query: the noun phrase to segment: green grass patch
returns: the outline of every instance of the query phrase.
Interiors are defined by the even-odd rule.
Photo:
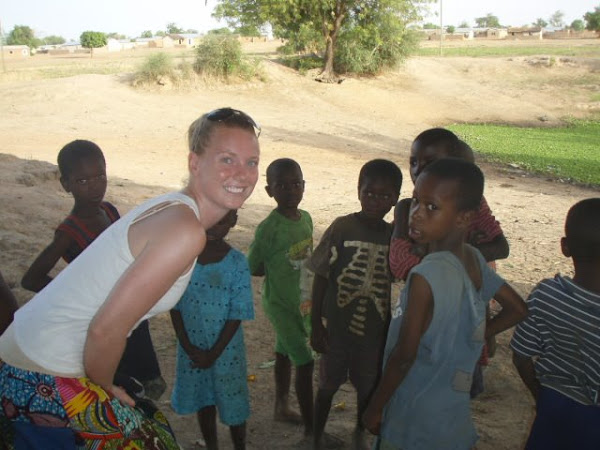
[[[548,46],[544,45],[528,46],[517,45],[487,46],[465,46],[456,47],[443,47],[442,52],[442,56],[447,57],[502,57],[543,55],[556,56],[587,57],[600,57],[600,45],[590,46]],[[421,47],[414,50],[413,55],[418,56],[431,56],[440,57],[440,47]]]
[[[556,128],[536,128],[482,124],[455,124],[448,127],[464,139],[475,151],[491,161],[512,164],[532,172],[546,175],[565,180],[589,185],[600,186],[600,120],[571,120],[567,126]]]

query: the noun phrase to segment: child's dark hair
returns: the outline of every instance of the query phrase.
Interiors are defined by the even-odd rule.
[[[474,162],[473,152],[470,146],[465,142],[458,138],[458,136],[451,131],[444,128],[431,128],[420,133],[414,140],[414,142],[418,142],[421,147],[424,148],[431,146],[437,146],[445,149],[448,157],[453,157],[463,159],[470,162]]]
[[[286,171],[295,170],[302,172],[301,168],[298,162],[290,158],[281,158],[277,159],[270,163],[266,170],[266,174],[267,184],[269,185],[282,173]]]
[[[360,189],[366,179],[372,180],[379,179],[385,179],[390,181],[393,185],[395,191],[399,194],[403,180],[401,170],[394,162],[383,159],[376,159],[368,162],[363,165],[359,173],[358,188]]]
[[[103,162],[105,162],[104,156],[99,146],[91,141],[85,140],[75,140],[65,145],[60,151],[57,158],[60,173],[62,178],[67,178],[71,173],[74,167],[81,161],[85,159],[95,158],[99,159]]]
[[[482,199],[484,186],[484,176],[480,169],[473,163],[457,158],[443,158],[433,162],[424,169],[420,176],[427,174],[435,176],[442,180],[455,180],[458,185],[458,189],[456,201],[458,209],[462,211],[469,210],[478,210]]]
[[[600,198],[590,198],[580,201],[571,207],[567,215],[565,227],[566,240],[572,257],[576,259],[600,259]]]

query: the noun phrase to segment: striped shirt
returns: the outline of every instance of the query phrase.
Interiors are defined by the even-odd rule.
[[[569,278],[556,275],[554,279],[543,280],[531,293],[528,300],[529,313],[527,318],[518,325],[511,341],[511,347],[516,353],[525,357],[536,357],[535,364],[536,375],[541,385],[551,388],[584,405],[600,404],[600,295],[588,291],[578,286]]]

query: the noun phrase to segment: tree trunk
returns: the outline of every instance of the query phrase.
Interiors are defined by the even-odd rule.
[[[323,21],[323,33],[326,39],[326,48],[324,58],[324,66],[321,74],[317,77],[317,81],[332,83],[338,83],[342,81],[335,73],[333,65],[334,61],[334,55],[337,37],[342,25],[346,12],[346,5],[345,0],[338,0],[335,6],[333,27],[330,31],[329,29],[326,17]]]
[[[328,35],[326,42],[326,48],[324,58],[324,66],[322,71],[318,77],[319,81],[328,82],[336,82],[337,77],[334,71],[333,63],[334,59],[334,50],[333,39]]]

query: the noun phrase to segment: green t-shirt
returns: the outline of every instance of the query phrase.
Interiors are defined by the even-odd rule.
[[[248,260],[251,273],[255,272],[263,265],[265,276],[263,283],[262,303],[264,308],[268,310],[271,305],[276,305],[280,308],[301,309],[304,316],[310,312],[310,303],[312,284],[312,274],[307,269],[305,264],[312,254],[313,244],[313,225],[312,220],[308,212],[299,210],[301,216],[299,220],[295,221],[285,217],[274,209],[266,219],[259,224],[256,230],[254,240],[249,249]]]

